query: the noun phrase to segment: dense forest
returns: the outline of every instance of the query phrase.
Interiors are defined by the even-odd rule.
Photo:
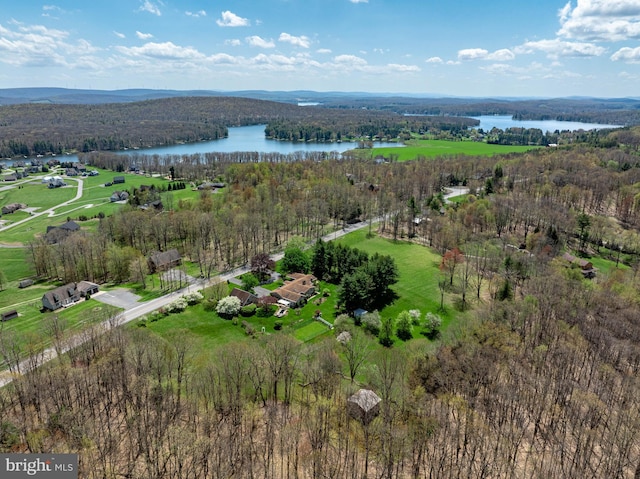
[[[96,233],[77,232],[54,246],[36,238],[28,250],[39,277],[139,282],[145,253],[175,248],[200,265],[203,275],[245,263],[255,255],[280,250],[294,235],[314,244],[321,235],[355,218],[372,223],[373,232],[394,241],[412,241],[439,252],[443,257],[441,287],[458,298],[459,307],[471,312],[469,319],[436,342],[407,343],[407,347],[379,348],[375,337],[352,322],[341,324],[353,337],[343,345],[334,338],[303,345],[285,333],[228,345],[206,359],[196,345],[180,340],[180,330],[168,342],[142,328],[116,329],[105,335],[89,329],[86,343],[59,361],[33,371],[0,392],[0,446],[4,450],[81,452],[81,477],[181,478],[222,477],[363,477],[396,478],[469,477],[632,478],[640,475],[640,234],[640,158],[634,148],[575,146],[488,158],[455,157],[384,163],[350,157],[330,158],[284,155],[271,161],[242,154],[209,157],[175,163],[175,175],[195,182],[218,177],[229,186],[214,195],[206,191],[196,200],[173,204],[170,190],[161,194],[169,212],[159,213],[128,207],[100,220]],[[360,387],[371,387],[382,399],[379,416],[368,424],[354,420],[347,412],[346,398]],[[591,280],[561,258],[563,250],[608,258],[612,267]],[[20,342],[5,334],[0,343],[4,360],[16,370]],[[471,191],[465,201],[447,204],[442,197],[443,187],[465,184]],[[144,161],[164,171],[170,163],[142,157],[133,160],[120,157],[120,161]],[[88,157],[96,161],[116,161],[110,154],[101,153]],[[363,364],[355,376],[344,372]]]
[[[458,139],[470,137],[469,128],[479,123],[468,116],[493,114],[510,115],[517,119],[551,119],[631,125],[640,124],[639,102],[631,100],[572,100],[504,101],[375,97],[362,99],[329,97],[322,105],[301,107],[291,103],[225,96],[163,98],[145,101],[95,104],[65,104],[31,103],[5,105],[0,107],[0,157],[19,157],[93,151],[112,151],[225,138],[228,127],[266,123],[265,135],[269,138],[286,141],[331,142],[357,139],[367,141],[379,139],[406,140],[415,135],[427,135],[431,138]],[[499,144],[544,145],[558,142],[558,134],[546,134],[539,130],[528,130],[524,133],[515,131],[496,132],[488,140]],[[574,136],[569,132],[563,132],[568,137]]]
[[[292,104],[233,97],[190,97],[152,100],[141,102],[92,105],[24,104],[0,106],[0,157],[47,155],[73,151],[116,150],[157,146],[222,138],[227,135],[227,127],[271,123],[267,130],[267,136],[290,141],[332,141],[365,137],[396,138],[400,133],[423,132],[427,129],[460,129],[477,124],[476,120],[460,118],[407,118],[395,112],[348,110],[331,110],[315,107],[300,107]]]
[[[600,123],[627,126],[640,124],[640,99],[599,99],[591,98],[573,99],[569,98],[518,100],[496,99],[422,98],[386,97],[372,98],[360,97],[358,98],[348,98],[328,99],[322,104],[328,108],[387,110],[407,114],[469,116],[492,115],[508,115],[518,120],[546,120],[575,121],[591,123]]]

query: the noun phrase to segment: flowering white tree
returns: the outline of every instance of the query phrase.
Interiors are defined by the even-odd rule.
[[[239,312],[241,308],[241,303],[240,299],[234,296],[228,296],[221,299],[218,303],[216,307],[216,312],[220,315],[224,317],[231,317],[236,316]]]

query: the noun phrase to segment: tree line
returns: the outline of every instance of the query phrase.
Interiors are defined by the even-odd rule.
[[[414,339],[403,348],[380,348],[369,326],[360,328],[346,318],[339,329],[350,332],[351,340],[342,343],[333,338],[303,346],[285,332],[205,351],[187,342],[179,330],[166,341],[143,328],[117,329],[106,335],[87,329],[87,342],[57,363],[25,375],[0,392],[0,448],[35,452],[60,450],[80,452],[82,477],[122,476],[167,478],[226,477],[470,477],[633,477],[640,474],[639,370],[640,366],[640,234],[640,160],[632,149],[579,146],[486,158],[452,157],[380,164],[355,158],[269,162],[217,162],[214,171],[228,186],[214,195],[207,191],[194,200],[175,202],[168,213],[151,213],[128,207],[99,221],[96,233],[80,232],[53,246],[34,240],[28,252],[42,277],[144,282],[144,254],[175,247],[199,265],[205,276],[283,247],[294,235],[316,244],[310,267],[320,277],[340,282],[368,264],[358,252],[316,240],[353,217],[371,224],[371,232],[395,240],[410,240],[435,249],[442,257],[438,288],[467,313],[465,323],[444,332],[440,343]],[[347,415],[346,399],[360,387],[373,388],[382,400],[379,414],[368,426]],[[1,333],[0,353],[15,372],[25,352],[40,361],[40,339],[25,340]],[[565,249],[609,260],[610,269],[589,280],[560,256]],[[442,188],[463,183],[471,192],[462,202],[446,203]],[[52,323],[43,334],[63,342],[65,325]],[[177,163],[176,174],[196,175],[198,165]]]

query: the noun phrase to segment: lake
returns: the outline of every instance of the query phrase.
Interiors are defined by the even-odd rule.
[[[547,120],[514,120],[511,116],[505,115],[483,115],[481,116],[471,117],[480,121],[480,124],[475,128],[479,129],[481,128],[486,132],[490,131],[493,127],[503,130],[510,128],[517,127],[529,129],[539,129],[545,132],[551,132],[567,130],[571,131],[600,129],[613,128],[620,128],[622,125],[615,125],[567,121]]]
[[[115,152],[119,154],[170,155],[187,155],[217,152],[225,153],[244,152],[276,153],[287,154],[301,151],[305,152],[320,151],[331,152],[335,151],[342,153],[357,147],[357,142],[321,143],[289,142],[266,139],[264,131],[266,125],[251,125],[253,126],[233,127],[228,128],[228,137],[223,139],[143,149],[121,151]],[[403,143],[381,142],[374,142],[374,147],[403,147]],[[57,155],[58,160],[68,162],[78,162],[77,155]],[[10,160],[2,160],[3,165],[10,166],[14,163]],[[42,158],[46,161],[50,158]]]

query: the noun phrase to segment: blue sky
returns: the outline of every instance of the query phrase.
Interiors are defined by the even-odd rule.
[[[113,90],[127,88],[234,90],[246,89],[386,92],[470,96],[557,97],[578,95],[604,97],[640,96],[640,0],[493,0],[488,2],[435,0],[55,0],[50,3],[5,0],[0,10],[0,88],[48,86]]]

